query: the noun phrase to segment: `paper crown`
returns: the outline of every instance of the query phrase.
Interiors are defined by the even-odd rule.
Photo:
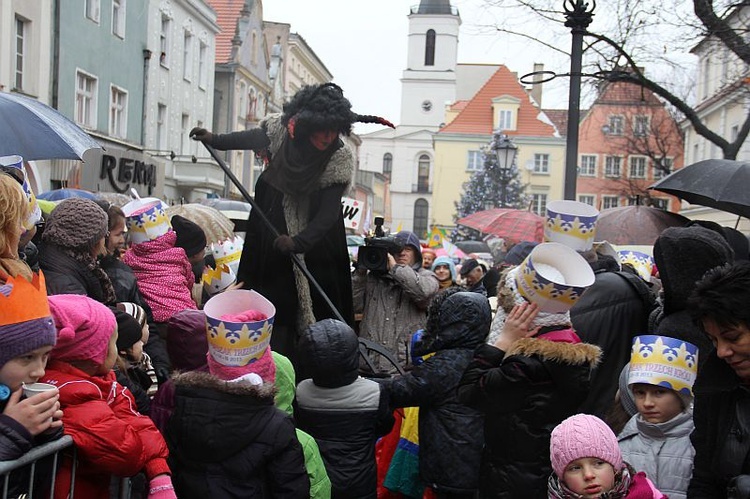
[[[653,335],[635,336],[633,341],[628,379],[628,386],[637,383],[642,383],[666,387],[684,395],[693,396],[692,388],[697,375],[698,357],[698,347],[686,341],[669,337]]]
[[[593,247],[596,231],[596,223],[600,212],[588,204],[575,201],[563,200],[549,202],[546,207],[546,220],[544,233],[545,241],[561,243],[577,251],[588,251]]]
[[[223,291],[236,281],[236,275],[229,266],[223,264],[217,266],[215,269],[208,265],[204,269],[202,276],[202,281],[205,291],[211,296]]]
[[[216,362],[226,366],[244,366],[261,358],[269,345],[276,311],[274,305],[259,293],[252,290],[230,290],[210,298],[206,303],[204,307],[206,318],[209,353]],[[226,314],[239,314],[250,310],[255,310],[265,315],[268,319],[252,322],[233,322],[220,319]]]
[[[23,165],[23,158],[18,155],[0,157],[0,166],[7,168],[13,168],[19,170],[19,177],[23,177],[23,183],[20,185],[26,197],[29,207],[29,216],[23,222],[25,230],[30,230],[42,219],[42,213],[35,196],[31,189],[25,169]]]
[[[516,287],[520,295],[530,302],[538,304],[541,312],[557,314],[567,312],[594,281],[594,274],[590,266],[582,256],[569,247],[559,243],[541,243],[535,247],[523,262],[519,265],[515,277]]]
[[[639,251],[629,250],[619,250],[618,254],[621,264],[629,264],[633,266],[638,273],[640,277],[646,281],[650,280],[652,271],[655,263],[651,255]]]
[[[153,240],[166,233],[171,230],[171,224],[165,210],[162,202],[158,199],[148,198],[141,199],[139,198],[128,203],[122,208],[126,218],[126,224],[132,243],[137,244]]]
[[[228,239],[215,243],[211,243],[211,251],[213,255],[218,269],[219,265],[227,265],[233,271],[235,275],[237,274],[244,244],[244,240],[240,236],[236,236],[232,239]]]
[[[0,326],[11,325],[51,316],[47,295],[44,275],[40,272],[34,273],[31,283],[22,276],[15,277],[9,276],[5,284],[13,287],[8,296],[0,293]]]

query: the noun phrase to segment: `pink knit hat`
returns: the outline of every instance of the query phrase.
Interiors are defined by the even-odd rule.
[[[617,439],[615,435],[607,424],[595,416],[584,414],[578,414],[568,418],[554,428],[551,434],[550,449],[550,455],[552,467],[557,476],[562,479],[565,469],[569,463],[577,459],[591,457],[601,459],[611,464],[617,473],[623,466],[622,458]]]
[[[48,300],[57,331],[57,343],[50,355],[53,359],[65,361],[88,360],[94,361],[99,365],[103,364],[107,356],[109,341],[115,330],[117,324],[114,313],[106,306],[84,295],[51,295]]]

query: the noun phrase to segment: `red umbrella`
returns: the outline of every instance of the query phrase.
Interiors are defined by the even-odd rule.
[[[471,228],[483,233],[494,235],[515,241],[534,241],[543,242],[545,219],[535,213],[523,210],[503,208],[496,208],[471,214],[458,220],[457,224]]]
[[[634,205],[607,209],[601,211],[596,224],[596,240],[605,241],[615,245],[652,245],[664,229],[674,226],[684,226],[689,220],[682,215],[647,206]]]

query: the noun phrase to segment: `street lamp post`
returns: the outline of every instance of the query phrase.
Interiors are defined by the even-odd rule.
[[[510,138],[500,130],[496,130],[493,134],[493,138],[490,148],[494,152],[498,168],[501,174],[501,207],[504,208],[506,204],[507,185],[509,181],[509,176],[518,151],[518,146],[514,144]]]
[[[569,100],[566,147],[565,181],[564,188],[564,200],[575,200],[576,193],[577,162],[580,113],[580,96],[583,42],[583,36],[592,20],[593,14],[596,4],[595,0],[564,0],[563,6],[566,18],[565,26],[571,28],[572,40]]]

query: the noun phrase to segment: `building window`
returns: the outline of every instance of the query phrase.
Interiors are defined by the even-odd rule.
[[[424,199],[421,198],[416,201],[414,205],[413,228],[413,232],[421,239],[426,238],[428,226],[428,215],[429,207],[428,202]]]
[[[661,179],[670,174],[673,170],[673,158],[662,158],[656,162],[655,161],[653,175],[654,180]],[[656,165],[658,161],[659,165]]]
[[[622,135],[624,126],[624,120],[623,116],[614,115],[609,117],[609,122],[608,126],[607,133],[611,135]]]
[[[169,17],[162,13],[160,32],[160,64],[165,67],[169,67],[169,49],[170,39],[171,21]]]
[[[649,127],[649,120],[648,116],[640,115],[636,115],[634,121],[633,132],[635,136],[644,137],[648,135]]]
[[[607,156],[605,159],[605,177],[620,177],[621,157],[617,156]]]
[[[483,168],[484,160],[484,156],[482,151],[476,150],[469,150],[468,153],[468,157],[467,166],[466,170],[470,172],[481,171]]]
[[[425,193],[429,192],[430,159],[428,155],[424,154],[419,157],[418,166],[418,175],[416,192]]]
[[[391,153],[385,153],[383,157],[382,167],[382,171],[384,175],[390,176],[392,171],[392,167],[393,157]]]
[[[190,150],[190,141],[189,137],[190,125],[190,118],[188,114],[182,114],[181,119],[181,155],[188,155]]]
[[[98,80],[93,76],[77,70],[76,79],[76,102],[75,119],[78,124],[91,128],[95,128],[96,123],[97,90]]]
[[[696,162],[700,161],[700,144],[696,142],[693,147],[693,162]]]
[[[500,110],[498,113],[498,130],[512,130],[512,111],[508,110]]]
[[[126,7],[126,0],[112,0],[112,33],[120,38],[125,38]]]
[[[538,174],[549,174],[549,154],[534,154],[534,166],[533,173]]]
[[[710,74],[711,64],[710,60],[707,56],[703,63],[703,81],[702,96],[704,99],[708,97],[709,93]]]
[[[667,211],[669,208],[669,199],[665,198],[661,198],[653,197],[655,198],[651,198],[652,206],[653,206],[659,209]]]
[[[615,208],[619,206],[619,198],[616,196],[602,196],[602,209]]]
[[[188,81],[191,81],[192,77],[192,55],[193,37],[191,33],[187,31],[184,31],[183,61],[183,78]]]
[[[641,179],[646,178],[647,164],[647,158],[643,156],[631,156],[629,159],[629,177]]]
[[[537,214],[542,216],[546,216],[547,194],[531,194],[531,209]]]
[[[579,171],[579,176],[596,176],[596,165],[597,155],[581,155],[581,161]]]
[[[589,205],[594,206],[595,202],[595,196],[593,195],[578,195],[578,201]]]
[[[435,57],[436,39],[436,34],[435,30],[429,29],[426,34],[425,49],[425,66],[434,66]]]
[[[85,17],[99,24],[100,14],[100,0],[85,0]]]
[[[201,89],[205,89],[207,85],[208,68],[207,67],[207,45],[201,41],[199,47],[199,86]]]
[[[26,37],[28,29],[28,23],[19,17],[16,17],[15,49],[14,88],[21,91],[24,87],[24,78],[26,46]]]
[[[166,151],[167,120],[167,109],[166,105],[162,104],[158,104],[157,112],[156,135],[156,148],[160,151]]]
[[[123,138],[127,138],[127,105],[128,95],[126,91],[112,84],[110,93],[109,128],[109,134],[114,137]]]
[[[730,128],[730,142],[734,142],[737,140],[739,132],[739,125],[735,125]]]

